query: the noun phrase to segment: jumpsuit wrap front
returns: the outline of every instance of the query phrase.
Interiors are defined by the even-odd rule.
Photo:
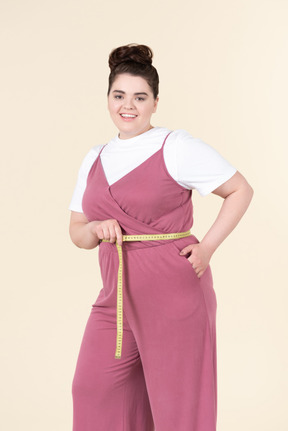
[[[92,308],[83,336],[72,386],[73,404],[73,431],[215,431],[217,414],[216,310],[217,306],[210,264],[199,279],[186,255],[178,254],[186,246],[200,241],[193,235],[178,239],[123,242],[123,342],[121,359],[115,359],[118,255],[115,243],[101,242],[99,246],[99,262],[103,286]],[[82,203],[84,213],[89,221],[96,220],[116,219],[124,235],[163,234],[189,231],[193,224],[192,190],[186,189],[174,180],[166,168],[163,151],[168,134],[160,149],[138,166],[110,186],[107,181],[100,157],[103,147],[90,170]]]

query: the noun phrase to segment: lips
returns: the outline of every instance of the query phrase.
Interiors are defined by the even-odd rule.
[[[122,113],[119,115],[123,118],[136,118],[137,116],[138,115],[130,114]]]

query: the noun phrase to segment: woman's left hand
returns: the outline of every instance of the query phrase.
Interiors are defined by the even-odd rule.
[[[197,244],[191,244],[185,247],[180,251],[180,255],[184,255],[190,252],[191,252],[191,254],[187,259],[191,264],[196,273],[198,278],[200,278],[201,277],[208,266],[211,258],[212,257],[212,253],[205,247],[200,243],[195,243]]]

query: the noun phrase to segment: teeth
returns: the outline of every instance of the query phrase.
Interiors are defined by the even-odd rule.
[[[136,116],[137,115],[127,114],[119,114],[123,117],[131,118],[135,118]]]

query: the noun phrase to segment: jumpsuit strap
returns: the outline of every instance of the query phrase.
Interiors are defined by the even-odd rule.
[[[164,145],[168,137],[172,132],[171,130],[166,136],[162,144],[161,149],[163,150]]]

